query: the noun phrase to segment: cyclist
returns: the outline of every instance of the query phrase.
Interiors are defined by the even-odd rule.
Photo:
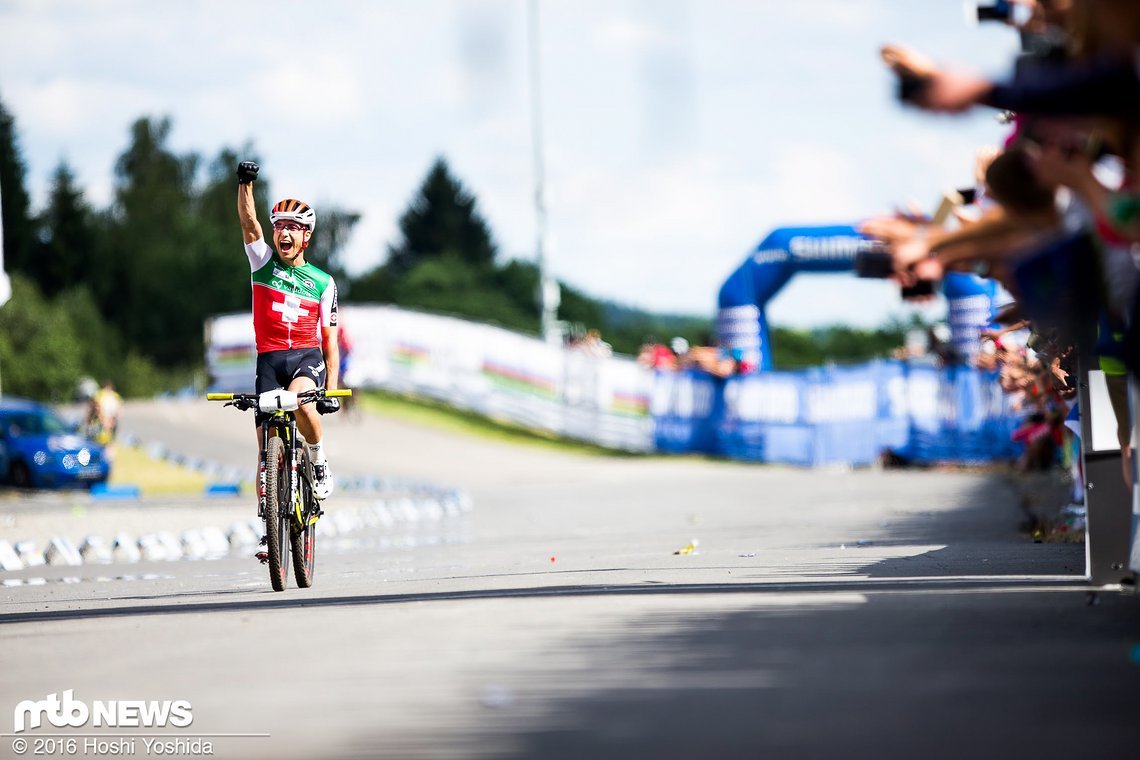
[[[337,290],[332,277],[304,259],[316,223],[315,212],[306,202],[287,198],[274,205],[270,214],[274,247],[267,244],[256,216],[253,187],[259,168],[255,162],[241,162],[238,167],[238,211],[247,255],[251,267],[253,315],[257,354],[256,371],[256,393],[282,388],[297,392],[323,386],[332,391],[339,387],[339,359],[337,333]],[[313,495],[319,500],[327,499],[333,491],[333,480],[322,443],[320,415],[336,412],[340,406],[337,398],[322,398],[313,405],[302,405],[296,412],[297,427],[305,440],[313,470]],[[263,445],[260,429],[269,416],[256,413],[259,448]]]

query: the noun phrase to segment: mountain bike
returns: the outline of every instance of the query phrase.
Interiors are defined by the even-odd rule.
[[[312,586],[315,569],[316,525],[323,512],[312,492],[312,469],[307,450],[297,432],[295,412],[300,406],[324,398],[342,398],[352,396],[349,389],[326,391],[323,387],[299,392],[277,389],[258,394],[208,393],[207,400],[224,402],[242,411],[253,409],[272,415],[262,427],[262,448],[258,476],[258,515],[266,520],[265,551],[257,556],[268,565],[271,583],[274,591],[283,591],[287,583],[289,553],[292,549],[294,577],[299,588]]]

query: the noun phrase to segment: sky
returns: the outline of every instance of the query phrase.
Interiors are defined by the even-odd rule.
[[[903,42],[942,62],[996,77],[1008,75],[1018,45],[1014,32],[997,24],[967,25],[960,0],[537,0],[539,98],[532,98],[528,0],[219,1],[172,3],[135,0],[0,0],[0,100],[14,116],[34,206],[42,205],[53,169],[66,160],[95,208],[105,207],[112,198],[115,160],[127,146],[129,125],[142,115],[172,119],[171,149],[213,159],[224,147],[257,153],[275,196],[304,198],[320,212],[322,202],[359,212],[362,218],[343,255],[353,275],[382,263],[387,245],[398,240],[397,222],[435,159],[441,155],[476,198],[504,258],[535,259],[537,233],[532,105],[538,103],[548,223],[547,263],[553,276],[594,296],[660,312],[713,315],[718,287],[770,230],[778,226],[848,223],[912,202],[931,212],[945,189],[972,185],[976,148],[1002,141],[1005,130],[988,110],[954,117],[924,115],[900,107],[877,49],[886,42]],[[842,275],[800,275],[769,304],[771,322],[798,328],[840,323],[868,327],[911,314],[892,285]]]

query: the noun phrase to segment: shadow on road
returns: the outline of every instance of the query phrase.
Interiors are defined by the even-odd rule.
[[[468,725],[457,725],[448,735],[360,738],[360,756],[384,749],[403,757],[448,755],[447,747],[466,757],[618,758],[623,757],[781,757],[906,758],[1134,756],[1140,741],[1140,665],[1129,659],[1140,629],[1140,605],[1117,595],[1089,607],[1080,592],[964,590],[911,593],[871,592],[862,603],[774,606],[704,616],[665,614],[641,620],[635,629],[572,642],[572,652],[551,652],[514,681],[495,686],[495,699]],[[543,666],[543,662],[582,662],[576,671]]]

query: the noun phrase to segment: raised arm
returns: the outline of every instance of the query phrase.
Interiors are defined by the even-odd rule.
[[[263,232],[256,215],[253,187],[253,182],[256,178],[259,170],[258,164],[251,162],[240,162],[237,171],[238,181],[237,210],[243,233],[243,243],[248,244],[263,239]]]

